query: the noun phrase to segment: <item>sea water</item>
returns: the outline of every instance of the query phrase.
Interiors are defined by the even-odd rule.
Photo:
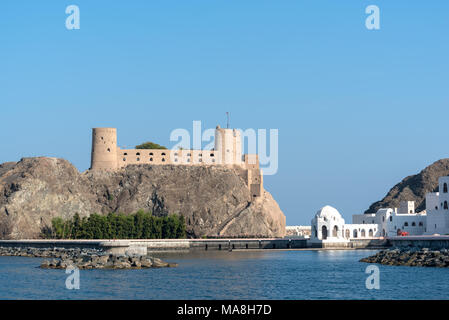
[[[359,262],[360,259],[376,252],[368,250],[337,250],[289,251],[264,250],[260,251],[235,251],[231,252],[205,251],[182,253],[158,254],[157,256],[167,261],[180,263],[177,268],[129,270],[80,270],[80,288],[69,290],[66,286],[66,279],[71,275],[62,270],[39,269],[41,258],[11,257],[0,257],[0,299],[447,299],[449,295],[449,269],[379,265],[379,289],[367,289],[366,280],[370,275],[365,272],[369,264]]]

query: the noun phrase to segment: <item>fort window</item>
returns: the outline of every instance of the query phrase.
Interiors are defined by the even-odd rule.
[[[140,158],[137,158],[137,161],[140,161]]]
[[[153,156],[154,155],[152,151],[151,153],[148,154],[151,156]]]
[[[438,210],[438,208],[439,207],[435,206],[435,210]]]
[[[127,156],[129,154],[125,153],[124,152],[124,156]]]
[[[190,162],[190,158],[187,158],[187,162]]]
[[[177,151],[174,155],[174,156],[178,156],[178,155]]]
[[[353,231],[353,238],[357,238],[357,234],[358,236],[357,231],[355,228]]]
[[[190,157],[191,155],[191,153],[187,153],[187,156]]]
[[[162,158],[162,162],[165,162],[165,158]]]
[[[364,229],[361,231],[361,236],[362,238],[366,237],[366,233]]]
[[[202,159],[200,157],[199,162],[202,162]]]
[[[140,153],[136,153],[136,156],[140,156]]]
[[[422,227],[423,226],[423,222],[419,222],[419,226]]]
[[[446,200],[444,203],[444,209],[448,209],[448,203]]]
[[[164,156],[167,154],[165,153],[160,154],[163,156]]]
[[[123,158],[123,161],[126,161],[126,158]]]
[[[443,188],[443,193],[448,193],[448,187],[447,183],[444,183]]]
[[[392,220],[392,216],[390,216],[390,223]]]
[[[373,237],[373,231],[374,230],[370,229],[368,235],[370,236],[368,237]]]
[[[382,219],[383,223],[385,220],[385,216],[383,216]]]
[[[214,154],[212,153],[209,155],[212,157],[214,157]]]
[[[212,159],[212,162],[215,162],[215,159]]]
[[[107,148],[107,151],[110,152],[111,151],[110,148]]]
[[[151,163],[153,160],[153,158],[150,158]]]
[[[178,162],[178,159],[176,158],[175,157],[174,162]]]
[[[406,226],[408,226],[408,222],[405,222],[404,224],[404,228]]]
[[[200,152],[199,157],[202,157],[202,153],[201,154]]]

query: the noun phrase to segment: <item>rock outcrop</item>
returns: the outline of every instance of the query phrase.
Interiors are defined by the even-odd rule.
[[[442,159],[427,167],[418,174],[407,177],[393,187],[383,199],[372,204],[364,213],[373,213],[382,208],[390,208],[399,207],[400,201],[415,201],[415,206],[417,213],[425,209],[425,193],[438,191],[438,177],[449,175],[449,159]]]
[[[172,213],[182,214],[186,220],[188,236],[196,238],[205,236],[236,237],[280,237],[285,235],[285,217],[275,201],[267,191],[259,198],[252,198],[243,178],[245,173],[238,167],[231,168],[219,166],[132,165],[114,172],[88,171],[81,173],[66,160],[53,158],[41,157],[37,158],[25,158],[16,163],[7,163],[0,165],[0,239],[11,239],[39,238],[42,229],[51,225],[51,220],[56,217],[71,218],[76,212],[82,217],[95,213],[106,214],[110,212],[132,213],[140,209],[152,212],[156,215],[164,215]]]
[[[384,250],[379,252],[372,256],[360,260],[360,262],[372,263],[376,263],[384,265],[399,266],[409,266],[432,267],[449,268],[449,250],[443,248],[439,250],[431,250],[427,248],[392,248],[394,249]]]

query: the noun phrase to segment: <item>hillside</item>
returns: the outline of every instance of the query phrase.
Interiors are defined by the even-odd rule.
[[[425,196],[427,192],[433,192],[438,191],[438,177],[449,175],[449,159],[442,159],[427,167],[418,174],[409,176],[404,179],[392,188],[383,199],[372,204],[364,213],[371,213],[375,212],[380,208],[390,208],[399,207],[399,202],[407,200],[415,201],[416,212],[419,212],[425,209]]]
[[[95,213],[105,214],[111,212],[131,213],[141,209],[149,211],[156,215],[165,215],[171,213],[183,214],[186,219],[188,236],[197,238],[205,236],[238,237],[260,236],[265,237],[283,236],[285,232],[285,217],[275,200],[265,191],[263,196],[253,201],[243,178],[243,171],[237,167],[229,168],[216,166],[132,165],[115,172],[98,172],[88,171],[81,173],[66,160],[53,158],[40,157],[38,158],[25,158],[16,163],[7,163],[0,165],[0,239],[13,239],[38,238],[43,227],[51,225],[51,220],[56,217],[70,218],[76,213],[85,216]]]

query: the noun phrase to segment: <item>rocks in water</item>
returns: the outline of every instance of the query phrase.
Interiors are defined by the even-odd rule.
[[[72,248],[68,249],[60,248],[33,248],[11,247],[0,247],[0,256],[14,256],[31,257],[50,258],[42,261],[40,267],[44,269],[65,269],[70,266],[80,269],[134,269],[174,267],[179,266],[175,263],[169,263],[165,262],[160,259],[146,256],[134,256],[122,255],[120,256],[107,254],[100,249],[90,248]]]
[[[177,263],[167,263],[157,258],[153,258],[145,256],[120,256],[110,255],[96,256],[85,256],[78,258],[73,258],[65,260],[60,260],[58,261],[54,259],[50,260],[44,260],[41,265],[40,268],[64,269],[70,266],[76,267],[79,269],[136,269],[149,268],[176,267]]]
[[[431,250],[427,248],[392,248],[394,249],[382,250],[374,255],[360,260],[360,262],[373,263],[396,266],[409,266],[432,267],[438,267],[445,268],[449,267],[449,252],[447,249],[435,250]]]

